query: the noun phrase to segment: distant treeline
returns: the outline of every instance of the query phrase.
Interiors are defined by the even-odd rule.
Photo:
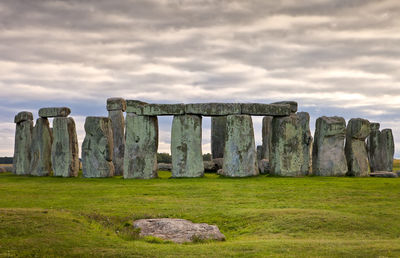
[[[0,157],[0,164],[13,164],[13,157]]]
[[[168,153],[158,153],[157,156],[157,162],[160,163],[171,163],[172,161],[171,155]],[[211,154],[209,153],[205,153],[207,154],[203,154],[203,160],[206,161],[211,161]]]

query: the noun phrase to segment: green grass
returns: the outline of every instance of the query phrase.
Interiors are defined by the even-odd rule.
[[[168,179],[170,172],[160,172],[160,178],[149,180],[125,180],[121,178],[95,179],[15,176],[9,173],[0,174],[0,256],[75,256],[80,257],[117,256],[178,257],[265,256],[304,257],[400,257],[400,179],[382,178],[340,178],[320,177],[286,178],[261,176],[252,178],[237,179],[221,178],[214,174],[206,174],[205,178],[189,179]],[[203,242],[179,245],[154,238],[139,238],[138,231],[131,228],[134,219],[158,217],[182,218],[201,223],[217,224],[226,237],[226,242]]]

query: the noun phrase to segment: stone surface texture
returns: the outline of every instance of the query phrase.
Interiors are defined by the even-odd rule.
[[[123,112],[126,110],[126,103],[125,99],[121,98],[108,98],[107,101],[107,110],[110,111],[114,111],[119,110]]]
[[[172,169],[172,164],[170,163],[158,163],[158,170],[163,171],[171,171]]]
[[[182,219],[164,218],[158,219],[143,219],[134,221],[133,226],[140,229],[140,236],[151,236],[159,238],[177,243],[181,243],[190,242],[201,240],[218,240],[220,241],[225,240],[225,236],[220,232],[218,227],[214,225],[210,225],[203,223],[197,224],[187,220]]]
[[[392,178],[397,178],[399,177],[397,173],[392,172],[388,171],[375,171],[377,172],[372,172],[370,173],[370,177],[375,177]]]
[[[216,164],[212,161],[205,161],[203,162],[204,166],[204,171],[207,172],[217,172],[219,169],[218,165]]]
[[[111,120],[106,117],[87,117],[85,121],[85,129],[86,135],[82,145],[82,157],[83,177],[91,178],[102,177],[112,177],[114,174],[114,166],[112,162],[113,154],[113,137],[111,124]]]
[[[31,112],[25,111],[21,111],[23,112],[20,112],[16,115],[14,119],[14,123],[19,123],[25,121],[33,121],[33,114]]]
[[[296,113],[298,109],[298,103],[295,101],[278,101],[280,102],[275,102],[271,104],[286,104],[290,105],[291,111],[291,113]]]
[[[31,160],[30,167],[30,175],[39,176],[47,176],[51,173],[52,169],[51,158],[51,152],[53,137],[50,129],[49,122],[47,118],[38,118],[32,132]]]
[[[148,103],[137,100],[126,100],[126,107],[127,105],[126,112],[128,113],[141,114],[142,112],[143,107],[147,105]]]
[[[181,115],[185,114],[185,105],[183,104],[147,104],[142,107],[141,113],[137,114],[143,115],[154,116],[175,115]]]
[[[202,120],[201,116],[193,115],[181,115],[179,116],[174,116],[171,132],[171,144],[172,166],[172,177],[176,178],[179,177],[202,177],[204,174],[204,167],[202,153]]]
[[[379,171],[393,171],[393,162],[394,150],[395,148],[394,143],[393,134],[391,129],[385,129],[379,132],[379,127],[376,126],[376,122],[371,125],[371,132],[367,139],[367,147],[369,160],[370,164],[370,168],[372,172]]]
[[[16,117],[15,121],[17,121],[16,125],[15,140],[14,150],[13,165],[13,173],[17,175],[30,175],[31,150],[32,141],[33,125],[33,121],[28,119],[33,118],[32,114],[25,114],[28,112],[20,112]]]
[[[303,162],[302,166],[301,171],[307,171],[307,175],[312,173],[311,168],[312,162],[311,153],[312,155],[312,150],[313,138],[311,134],[310,125],[310,117],[309,113],[305,112],[299,112],[296,114],[299,119],[300,124],[301,128],[303,141],[302,142]]]
[[[119,176],[123,175],[124,167],[124,163],[125,141],[125,123],[124,114],[122,110],[110,110],[109,113],[109,117],[111,121],[113,136],[113,162],[115,170],[114,175]]]
[[[240,114],[241,112],[241,105],[238,103],[196,103],[194,104],[189,104],[185,105],[186,107],[186,114],[191,114],[207,116],[223,116],[233,114]]]
[[[126,118],[126,140],[124,162],[124,178],[127,179],[131,178],[148,179],[157,177],[157,160],[158,138],[158,120],[156,116],[142,116],[131,113],[127,113]]]
[[[344,118],[340,117],[328,117],[324,116],[317,119],[313,147],[313,174],[319,176],[345,176],[348,170],[344,147],[346,132],[346,123]]]
[[[226,116],[217,116],[211,118],[211,148],[212,158],[214,159],[219,158],[223,158],[224,148],[225,144],[226,124]]]
[[[365,140],[370,134],[370,123],[367,119],[355,118],[349,121],[347,126],[346,137],[345,151],[348,167],[348,171],[347,175],[360,177],[365,176],[369,176],[370,170]]]
[[[370,123],[370,126],[371,130],[370,134],[367,138],[367,149],[369,161],[371,172],[377,171],[381,171],[383,169],[379,169],[380,156],[379,141],[381,132],[380,131],[380,124],[378,123]]]
[[[39,116],[43,118],[56,117],[67,117],[71,112],[71,110],[67,107],[49,107],[45,108],[41,108],[39,111]]]
[[[76,131],[76,127],[73,118],[69,117],[56,117],[53,121],[53,131],[52,158],[53,174],[54,176],[71,177],[77,177],[79,170],[79,152],[77,136]]]
[[[254,176],[259,174],[257,163],[254,134],[252,119],[250,115],[231,115],[227,117],[226,138],[222,172],[221,170],[222,175],[229,177],[245,177]]]
[[[271,149],[272,143],[272,124],[273,116],[264,116],[262,122],[262,142],[263,150],[262,159],[266,159],[269,160],[270,156]]]
[[[252,103],[244,103],[239,105],[241,105],[241,114],[244,114],[256,116],[286,116],[290,115],[290,109],[291,111],[290,105],[286,104],[272,104]]]

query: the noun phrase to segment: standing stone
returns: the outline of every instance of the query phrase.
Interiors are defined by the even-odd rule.
[[[253,125],[251,115],[227,115],[226,132],[223,168],[221,172],[222,175],[230,177],[242,177],[255,176],[259,174],[257,166],[257,161]]]
[[[272,151],[270,155],[271,169],[271,174],[279,176],[303,176],[308,174],[308,165],[306,167],[306,160],[308,164],[308,159],[309,154],[305,154],[305,146],[309,146],[310,140],[307,136],[309,132],[305,132],[304,127],[305,127],[299,116],[295,114],[291,114],[290,116],[284,117],[274,117],[272,124]]]
[[[378,171],[383,171],[378,168],[379,167],[378,163],[380,162],[379,143],[380,133],[380,124],[378,123],[370,123],[371,132],[367,139],[367,149],[369,161],[371,172]]]
[[[107,108],[109,112],[109,117],[112,123],[113,139],[113,144],[114,148],[113,153],[113,162],[115,170],[115,174],[113,175],[119,176],[123,175],[123,170],[125,143],[125,139],[124,130],[125,126],[124,115],[123,113],[126,109],[126,103],[124,99],[120,98],[108,98],[107,101]]]
[[[24,111],[17,114],[14,120],[16,124],[15,142],[13,164],[13,173],[17,175],[29,175],[30,168],[31,154],[32,135],[33,125],[33,117],[32,113]]]
[[[263,150],[263,146],[261,145],[257,145],[256,151],[257,155],[257,161],[260,161],[262,158]]]
[[[142,116],[131,113],[127,113],[126,120],[126,140],[124,160],[124,178],[126,179],[133,178],[148,179],[157,177],[157,160],[158,138],[158,120],[156,116]]]
[[[314,139],[312,165],[314,175],[319,176],[345,176],[348,170],[346,158],[344,150],[344,143],[346,132],[346,123],[344,118],[340,117],[326,117],[324,116],[317,119],[316,124],[316,129]]]
[[[212,159],[216,159],[223,158],[224,148],[225,144],[226,124],[226,116],[220,116],[218,117],[212,117],[211,120],[211,145]]]
[[[365,140],[370,134],[370,122],[367,120],[359,118],[350,120],[347,127],[346,138],[345,150],[348,167],[348,176],[369,176],[370,169],[369,166],[368,157]]]
[[[86,135],[82,145],[82,157],[83,177],[91,178],[96,177],[112,177],[114,174],[114,167],[112,162],[113,152],[113,140],[111,124],[111,120],[106,117],[87,117],[85,121],[85,129]]]
[[[79,152],[77,136],[76,131],[76,127],[73,118],[69,117],[56,117],[53,121],[53,133],[52,156],[53,174],[54,176],[71,177],[77,177],[79,170]]]
[[[310,117],[309,113],[305,112],[298,112],[297,115],[298,116],[301,128],[303,141],[302,142],[303,161],[301,171],[306,171],[308,176],[311,172],[311,167],[310,165],[312,149],[313,138],[311,134],[310,125]]]
[[[172,177],[176,178],[181,177],[202,177],[204,174],[204,165],[202,155],[202,120],[201,116],[195,115],[180,115],[178,116],[174,116],[171,133],[171,144],[172,166]]]
[[[271,116],[264,116],[262,122],[262,144],[263,148],[262,159],[266,159],[268,160],[270,159],[270,155],[272,143],[272,123],[273,117]]]
[[[381,167],[378,167],[383,171],[393,171],[393,163],[395,147],[394,142],[393,134],[391,129],[383,129],[380,135],[379,144],[381,155]]]
[[[32,136],[31,157],[30,174],[36,176],[47,176],[51,173],[52,169],[51,160],[51,153],[53,137],[50,129],[49,122],[47,118],[38,118],[36,121],[36,125],[34,126]]]

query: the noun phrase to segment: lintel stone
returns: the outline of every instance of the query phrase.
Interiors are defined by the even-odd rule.
[[[141,111],[142,111],[139,115],[155,116],[170,115],[181,115],[185,114],[185,105],[183,104],[146,104],[148,105],[144,105]]]
[[[298,109],[298,103],[295,101],[278,101],[280,102],[275,102],[271,104],[289,104],[291,108],[291,112],[294,113],[296,113]]]
[[[67,107],[49,107],[45,108],[41,108],[39,111],[39,116],[43,118],[56,117],[67,117],[71,112],[71,110]]]
[[[14,123],[19,123],[25,121],[33,121],[33,114],[31,112],[25,111],[21,111],[23,112],[20,112],[16,115],[14,119]]]
[[[221,116],[239,114],[241,113],[241,107],[239,103],[197,103],[193,104],[186,104],[186,114],[193,114],[207,116]]]
[[[126,107],[126,112],[129,113],[141,114],[142,112],[143,107],[148,104],[148,103],[137,100],[126,100],[126,104],[127,108]]]
[[[107,101],[107,109],[108,111],[119,110],[125,111],[126,109],[126,103],[125,99],[121,98],[108,98]]]
[[[289,116],[291,112],[291,106],[288,104],[273,104],[251,103],[243,103],[245,104],[241,104],[241,113],[244,114],[256,116]]]

